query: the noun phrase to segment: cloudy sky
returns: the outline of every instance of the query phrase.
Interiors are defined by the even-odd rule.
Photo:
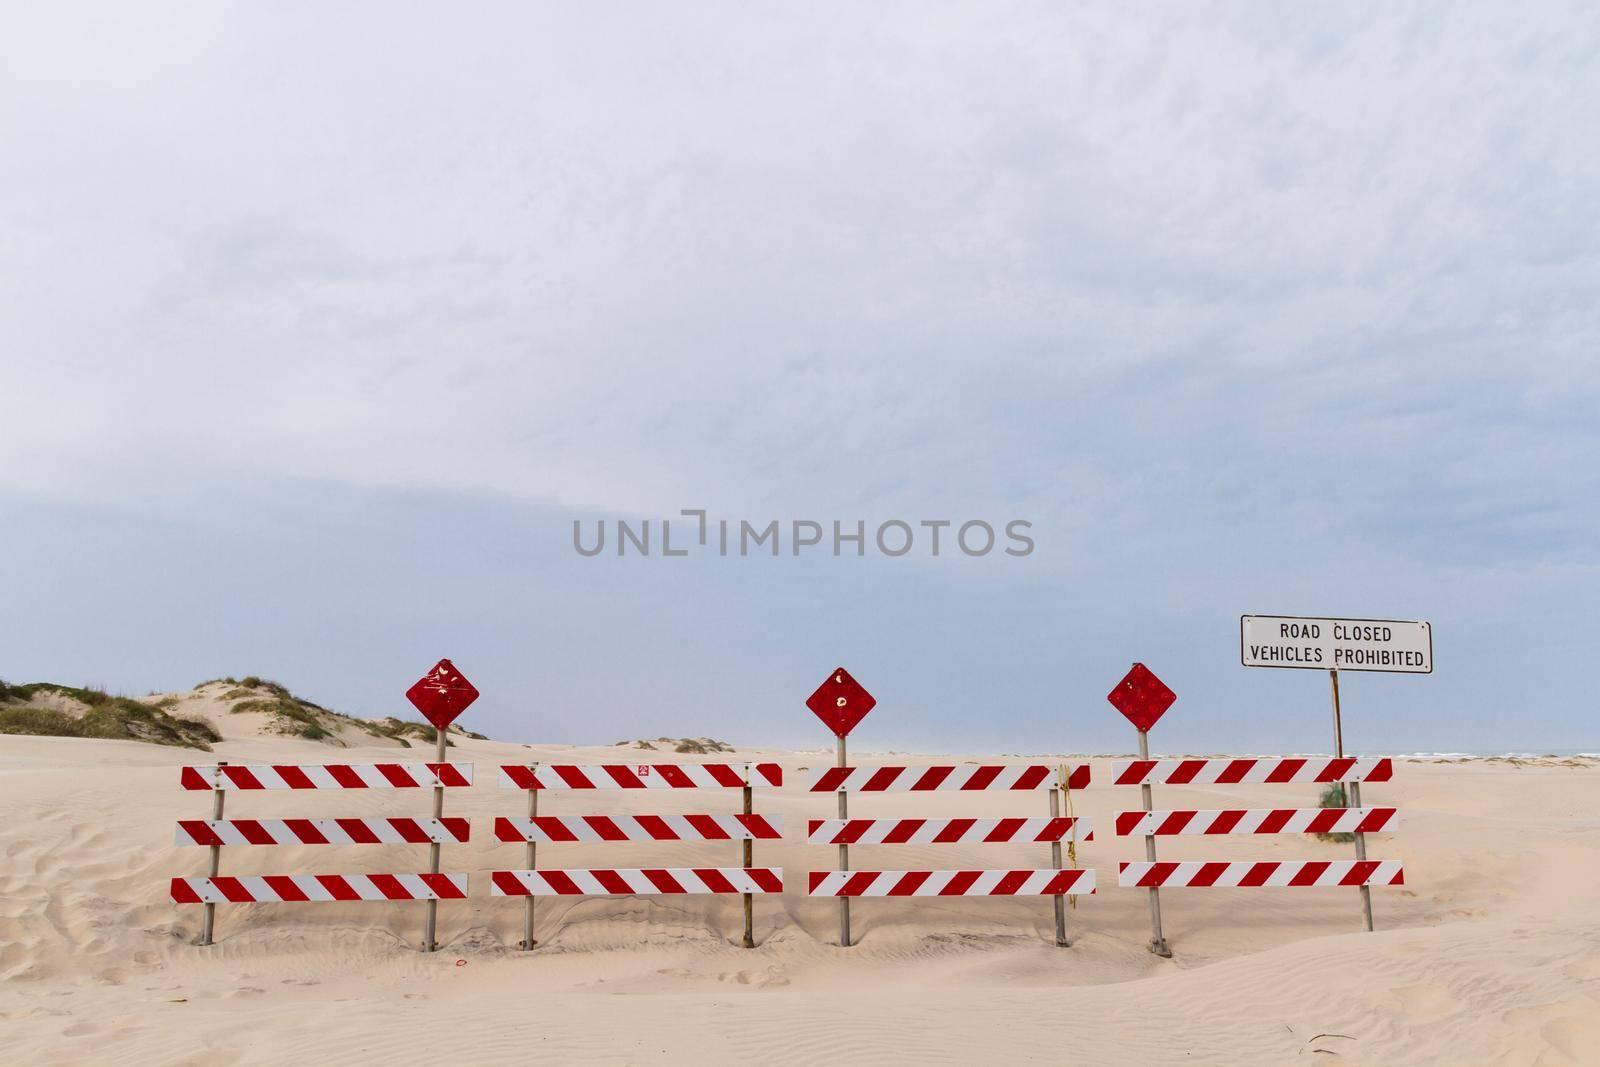
[[[882,703],[856,735],[866,748],[1126,751],[1132,738],[1103,695],[1136,658],[1166,677],[1181,698],[1154,738],[1172,750],[1312,751],[1329,743],[1326,677],[1238,666],[1237,615],[1250,612],[1431,619],[1437,673],[1347,679],[1348,738],[1365,749],[1600,748],[1592,675],[1600,615],[1600,23],[1588,5],[1105,5],[487,5],[406,13],[393,6],[208,4],[12,6],[0,15],[0,677],[164,691],[223,674],[261,673],[344,711],[394,713],[410,680],[447,654],[486,692],[471,720],[500,737],[590,742],[685,732],[800,745],[828,740],[800,702],[835,664],[846,664]],[[674,516],[687,507],[738,520],[1028,519],[1038,548],[1028,557],[581,558],[571,522]]]

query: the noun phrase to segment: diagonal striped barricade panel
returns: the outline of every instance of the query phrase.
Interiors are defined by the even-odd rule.
[[[1393,831],[1400,822],[1397,808],[1360,806],[1359,783],[1392,781],[1394,772],[1392,758],[1318,756],[1199,759],[1134,760],[1114,763],[1113,783],[1142,787],[1145,810],[1118,812],[1114,820],[1117,836],[1144,837],[1147,861],[1119,863],[1118,886],[1149,889],[1153,899],[1162,888],[1359,887],[1365,899],[1370,886],[1403,885],[1404,874],[1401,862],[1366,860],[1364,834]],[[1155,859],[1156,837],[1321,834],[1356,834],[1358,859],[1351,861],[1294,860],[1280,861],[1200,861],[1162,862]],[[1347,789],[1356,806],[1320,808],[1153,809],[1150,786],[1222,786],[1335,784]]]
[[[1396,861],[1186,861],[1182,862],[1126,862],[1119,864],[1119,885],[1123,887],[1167,887],[1171,886],[1239,888],[1258,887],[1323,887],[1327,886],[1404,885],[1403,865]]]
[[[1393,764],[1391,758],[1350,758],[1309,757],[1305,758],[1181,759],[1118,761],[1113,766],[1113,785],[1168,784],[1173,785],[1286,784],[1290,783],[1385,782],[1393,778]]]
[[[588,842],[633,840],[682,841],[781,840],[781,820],[778,816],[742,815],[543,816],[531,818],[498,817],[494,823],[495,839],[504,842]]]
[[[1045,790],[1056,788],[1056,768],[1048,765],[946,765],[940,766],[829,767],[812,770],[808,786],[808,792],[831,793],[835,792]],[[1071,765],[1068,779],[1070,789],[1083,789],[1091,781],[1089,764]]]
[[[175,903],[207,903],[383,901],[465,899],[467,894],[467,874],[414,874],[332,875],[278,875],[264,876],[172,878],[171,897]]]
[[[440,846],[470,840],[469,819],[441,817],[438,809],[444,789],[471,787],[473,764],[429,763],[319,764],[224,764],[180,768],[180,788],[213,794],[213,818],[178,821],[175,836],[177,844],[207,847],[210,851],[210,874],[204,877],[170,879],[170,898],[174,904],[205,904],[205,919],[199,944],[210,944],[216,904],[263,902],[428,901],[466,899],[468,874],[429,873],[226,876],[219,874],[220,851],[223,846],[314,845],[429,845],[435,861]],[[272,790],[369,790],[435,789],[435,817],[254,819],[223,818],[225,797],[232,792]]]
[[[843,819],[809,820],[807,842],[811,844],[933,844],[1023,842],[1046,843],[1070,840],[1085,842],[1094,840],[1091,819],[1080,817],[1051,818]]]
[[[807,844],[839,846],[841,867],[847,867],[846,848],[855,845],[932,845],[966,843],[1047,843],[1052,847],[1050,868],[950,870],[809,870],[808,897],[951,897],[1046,896],[1054,898],[1057,945],[1067,946],[1062,897],[1095,892],[1095,871],[1076,868],[1076,844],[1092,839],[1091,822],[1071,814],[1070,791],[1088,786],[1091,776],[1089,764],[962,765],[825,767],[811,771],[807,788],[810,793],[952,793],[1048,791],[1050,818],[848,818],[809,820]],[[1072,866],[1063,868],[1062,843],[1066,842]],[[1058,812],[1062,796],[1067,798],[1068,814]]]
[[[493,827],[496,841],[526,844],[524,868],[490,871],[491,896],[525,898],[523,948],[534,948],[535,896],[702,895],[738,895],[744,897],[744,947],[754,947],[752,898],[782,892],[782,870],[754,867],[753,842],[781,838],[781,821],[752,811],[754,788],[782,786],[783,771],[777,763],[559,764],[501,765],[497,781],[502,788],[524,790],[528,796],[527,817],[497,817]],[[738,842],[741,866],[721,868],[671,868],[539,869],[537,844],[631,841]],[[737,789],[742,791],[743,812],[735,814],[539,815],[539,795],[550,790],[652,790]]]
[[[503,897],[547,896],[692,895],[719,894],[759,895],[774,894],[782,892],[782,871],[777,868],[729,868],[577,869],[551,869],[496,871],[491,873],[491,896]]]
[[[782,770],[778,764],[614,764],[580,765],[565,764],[501,765],[499,783],[501,787],[525,790],[550,789],[659,789],[777,787],[782,785]]]
[[[418,818],[337,818],[333,819],[272,819],[180,820],[177,826],[176,844],[201,846],[299,844],[325,845],[466,843],[470,836],[470,822],[465,818],[422,819]]]
[[[196,791],[286,789],[335,789],[471,787],[474,765],[442,763],[382,763],[377,764],[279,765],[222,765],[206,767],[182,767],[180,781],[182,788]]]
[[[1307,833],[1374,833],[1393,829],[1400,823],[1396,808],[1312,808],[1308,809],[1249,809],[1128,811],[1117,813],[1116,831],[1119,836],[1166,836]]]
[[[810,872],[808,895],[814,897],[908,897],[1047,896],[1094,893],[1095,889],[1095,870],[1049,868],[1013,870],[866,870]]]

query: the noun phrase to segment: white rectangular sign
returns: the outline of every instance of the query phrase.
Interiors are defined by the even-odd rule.
[[[1242,615],[1241,620],[1241,661],[1243,666],[1426,674],[1432,671],[1431,625],[1427,622],[1386,620]]]

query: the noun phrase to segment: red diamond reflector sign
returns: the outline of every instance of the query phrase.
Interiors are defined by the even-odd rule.
[[[1141,663],[1135,663],[1127,674],[1108,695],[1107,700],[1141,732],[1148,731],[1175,701],[1176,696],[1158,677]]]
[[[407,698],[436,729],[444,730],[470,705],[479,697],[479,692],[453,665],[449,659],[441,659],[436,666],[414,684],[406,693]]]
[[[876,706],[876,700],[840,666],[829,677],[806,701],[807,707],[838,736],[844,737]]]

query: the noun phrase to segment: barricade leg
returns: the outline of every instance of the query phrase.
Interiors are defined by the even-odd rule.
[[[1067,939],[1065,925],[1065,901],[1063,895],[1055,895],[1053,900],[1055,927],[1055,942],[1058,947],[1068,947],[1070,943]],[[1052,820],[1058,817],[1060,812],[1060,804],[1059,789],[1053,788],[1048,790],[1049,802],[1049,813]],[[1057,870],[1062,870],[1062,851],[1060,842],[1057,838],[1051,842],[1051,852],[1052,866]]]
[[[525,950],[532,949],[538,943],[534,937],[535,919],[535,899],[533,895],[525,897],[524,912],[524,935],[519,947]],[[537,818],[539,789],[529,788],[528,811],[530,820]],[[526,866],[530,871],[536,869],[536,844],[531,840],[526,843]]]
[[[227,766],[226,761],[219,761],[216,773],[212,819],[216,821],[222,818],[224,810],[225,791],[222,787],[222,767]],[[203,946],[213,945],[214,921],[216,904],[207,902],[204,906],[202,933],[199,944]],[[219,875],[220,855],[220,845],[212,845],[209,849],[209,877],[214,879]]]
[[[1374,928],[1370,886],[1364,883],[1359,887],[1361,896],[1366,930],[1370,933]],[[1354,835],[1357,860],[1365,863],[1367,856],[1365,834],[1357,830]],[[1361,807],[1360,786],[1358,782],[1351,781],[1349,785],[1349,796],[1352,806],[1359,809]]]

